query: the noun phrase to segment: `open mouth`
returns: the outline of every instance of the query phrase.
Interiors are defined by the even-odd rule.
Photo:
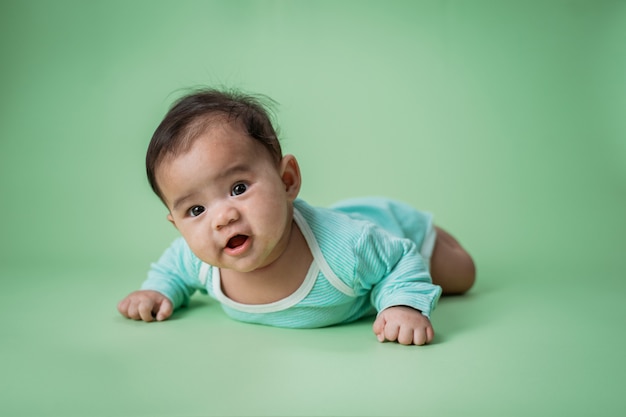
[[[229,239],[226,246],[230,249],[235,249],[240,247],[245,244],[248,239],[248,236],[242,235],[237,235]]]

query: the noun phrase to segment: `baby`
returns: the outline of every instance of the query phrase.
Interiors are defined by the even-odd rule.
[[[350,322],[370,314],[378,314],[372,327],[378,340],[420,345],[432,342],[434,331],[429,318],[441,294],[461,294],[470,289],[476,279],[473,260],[450,234],[433,225],[431,216],[399,202],[382,198],[370,198],[345,201],[330,208],[315,208],[298,198],[302,176],[295,156],[283,154],[266,107],[260,99],[237,92],[202,90],[183,97],[172,107],[154,133],[145,158],[150,185],[169,210],[167,218],[181,234],[151,268],[141,290],[132,293],[119,303],[118,309],[125,317],[148,322],[165,320],[178,308],[187,304],[195,290],[207,294],[219,301],[227,314],[237,320],[283,327],[312,328]]]

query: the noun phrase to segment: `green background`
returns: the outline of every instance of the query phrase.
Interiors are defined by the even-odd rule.
[[[626,191],[626,1],[539,1],[535,2],[461,1],[44,1],[0,1],[0,214],[3,222],[0,251],[0,416],[406,415],[441,416],[620,415],[626,410],[625,300]],[[144,177],[143,157],[149,138],[171,102],[191,86],[232,86],[275,98],[284,150],[298,156],[304,176],[302,196],[315,206],[358,195],[388,195],[435,213],[437,223],[451,231],[474,254],[479,270],[477,286],[465,297],[443,299],[434,315],[436,343],[422,348],[376,343],[369,319],[352,325],[303,331],[240,324],[225,317],[217,304],[200,296],[166,323],[148,324],[125,320],[114,310],[118,300],[141,284],[148,266],[177,234]]]

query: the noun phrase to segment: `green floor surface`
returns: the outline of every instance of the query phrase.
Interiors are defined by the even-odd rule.
[[[617,280],[597,291],[590,291],[589,275],[601,273],[606,279],[623,273],[614,269],[560,270],[539,265],[527,268],[483,268],[478,286],[468,296],[443,298],[433,318],[437,334],[434,344],[419,348],[376,342],[369,318],[350,325],[313,330],[291,330],[239,323],[227,318],[216,303],[197,295],[191,306],[164,323],[135,322],[119,317],[113,307],[123,292],[111,285],[113,273],[99,271],[53,272],[2,272],[2,279],[15,282],[9,291],[2,294],[0,307],[2,375],[0,414],[8,416],[290,416],[335,415],[358,416],[558,416],[621,415],[626,404],[623,394],[626,371],[623,351],[626,284]],[[562,273],[570,283],[566,289],[555,283]],[[540,279],[528,281],[528,273]]]

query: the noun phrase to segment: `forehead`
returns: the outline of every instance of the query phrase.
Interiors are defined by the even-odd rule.
[[[174,200],[178,194],[188,192],[200,184],[206,184],[222,177],[225,172],[243,168],[252,169],[259,164],[264,165],[273,161],[270,154],[261,143],[248,135],[243,128],[232,123],[213,123],[200,134],[193,138],[187,147],[176,154],[172,153],[165,156],[156,168],[156,179],[164,198],[168,204]]]
[[[199,119],[191,123],[185,131],[177,141],[180,144],[164,154],[161,159],[157,164],[156,171],[158,172],[162,166],[170,164],[175,160],[188,158],[200,152],[209,152],[218,154],[234,150],[240,151],[258,152],[258,144],[256,140],[248,135],[244,127],[239,121],[233,120],[229,120],[227,116],[214,116]]]

